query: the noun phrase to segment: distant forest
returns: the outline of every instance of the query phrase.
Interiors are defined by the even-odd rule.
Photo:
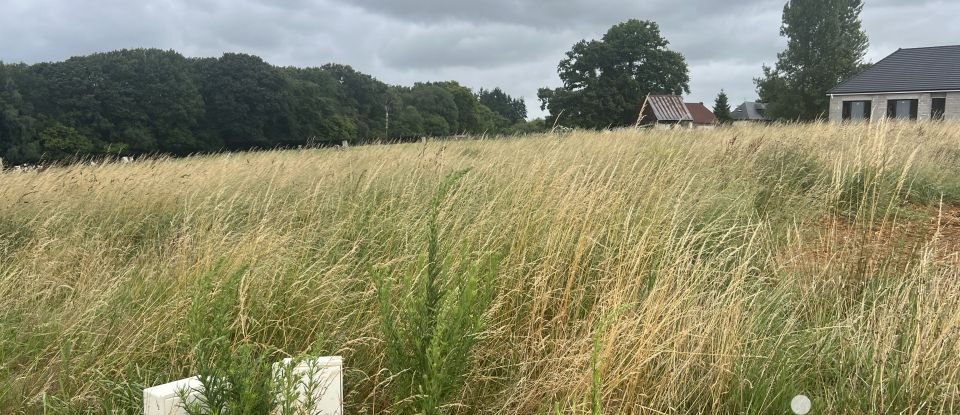
[[[330,64],[317,68],[276,67],[255,56],[229,53],[217,58],[188,58],[176,52],[153,49],[137,49],[94,54],[53,63],[25,64],[0,64],[0,156],[8,165],[63,160],[89,156],[155,154],[185,155],[195,153],[319,145],[428,137],[462,134],[511,134],[542,129],[542,121],[526,122],[526,104],[498,89],[474,91],[455,82],[418,83],[411,87],[388,85],[347,65]]]

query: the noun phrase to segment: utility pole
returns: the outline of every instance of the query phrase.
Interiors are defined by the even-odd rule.
[[[384,106],[385,110],[385,135],[384,139],[387,140],[389,139],[389,105],[385,104]]]

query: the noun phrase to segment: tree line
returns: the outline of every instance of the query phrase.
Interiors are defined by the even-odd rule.
[[[418,83],[412,86],[391,86],[346,65],[333,64],[304,68],[274,66],[253,55],[229,53],[217,58],[188,58],[176,52],[154,49],[136,49],[93,54],[60,62],[31,64],[0,64],[0,157],[12,164],[64,160],[78,156],[158,154],[185,155],[194,153],[241,150],[381,140],[399,140],[425,136],[447,136],[459,134],[508,134],[542,129],[542,122],[526,122],[527,111],[523,99],[513,98],[498,88],[474,91],[455,82]]]

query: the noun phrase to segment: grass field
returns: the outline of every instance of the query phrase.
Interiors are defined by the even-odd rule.
[[[708,131],[629,131],[526,138],[236,154],[59,168],[29,173],[0,173],[0,413],[91,413],[140,410],[141,388],[192,375],[205,363],[200,344],[214,344],[227,356],[249,349],[271,359],[303,353],[344,355],[347,414],[410,413],[419,408],[441,408],[437,413],[786,413],[795,394],[810,395],[815,413],[947,413],[960,411],[960,133],[958,124],[883,124],[738,127]]]

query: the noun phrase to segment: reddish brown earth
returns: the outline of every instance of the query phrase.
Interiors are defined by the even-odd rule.
[[[941,207],[915,207],[909,218],[902,217],[868,227],[862,223],[836,217],[821,219],[816,224],[816,230],[803,235],[799,242],[795,242],[786,247],[778,258],[781,270],[811,273],[815,275],[845,275],[872,276],[894,273],[901,273],[920,260],[927,249],[936,261],[960,263],[960,205],[946,205]]]

